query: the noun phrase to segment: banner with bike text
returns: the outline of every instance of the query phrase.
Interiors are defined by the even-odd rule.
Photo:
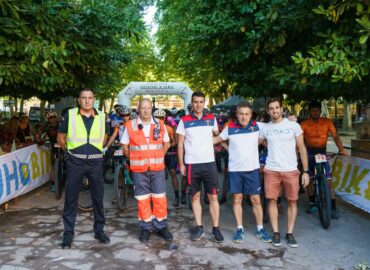
[[[370,160],[355,157],[347,156],[338,156],[333,165],[332,174],[332,178],[333,184],[337,194],[344,200],[356,206],[369,213],[370,213]]]
[[[52,167],[51,162],[50,148],[36,145],[32,145],[0,156],[0,205],[18,196],[29,192],[50,180],[50,175]]]

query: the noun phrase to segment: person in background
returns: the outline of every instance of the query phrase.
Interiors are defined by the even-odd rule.
[[[130,120],[131,113],[131,109],[122,105],[117,105],[116,107],[116,111],[118,112],[121,117],[122,122],[119,122],[119,124],[115,126],[114,131],[105,147],[104,146],[103,153],[105,153],[108,149],[117,138],[118,135],[118,141],[120,141],[124,132],[126,123]]]
[[[26,115],[22,115],[19,119],[18,128],[17,126],[16,134],[16,138],[19,143],[19,144],[23,145],[24,144],[29,144],[33,142],[32,132],[29,121],[29,117]]]
[[[4,152],[10,152],[12,147],[13,142],[18,143],[16,139],[16,133],[18,126],[19,118],[16,116],[12,116],[7,123],[3,125],[3,127],[1,135],[2,139],[2,144],[1,146]]]
[[[318,154],[326,155],[326,146],[330,134],[339,150],[339,155],[348,155],[347,151],[345,150],[341,140],[331,119],[320,117],[321,113],[321,103],[317,101],[312,101],[309,105],[309,118],[301,123],[301,125],[308,153],[310,183],[307,189],[308,197],[309,195],[310,204],[306,212],[312,214],[318,210],[315,202],[314,187],[314,183],[313,179],[315,175],[315,155]],[[335,192],[330,181],[329,184],[331,195],[331,208],[332,206],[331,214],[333,219],[339,219],[340,213],[336,206]],[[327,161],[325,170],[327,180],[331,180],[330,166],[329,161]]]

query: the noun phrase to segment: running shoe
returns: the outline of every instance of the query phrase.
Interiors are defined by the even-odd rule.
[[[204,230],[202,226],[196,226],[194,230],[191,234],[191,240],[193,241],[197,241],[203,238],[205,234]]]
[[[336,208],[335,208],[331,210],[331,215],[332,219],[339,219],[341,215],[340,211]]]
[[[286,234],[286,238],[288,246],[289,246],[293,248],[299,247],[298,246],[298,244],[293,235],[294,234]]]
[[[273,233],[272,241],[272,245],[276,247],[280,247],[281,245],[280,233],[276,232]]]
[[[306,209],[306,213],[311,214],[312,214],[316,213],[318,209],[317,208],[316,204],[314,203],[310,203],[308,208]]]
[[[220,242],[219,243],[224,241],[224,238],[219,228],[215,228],[215,226],[212,230],[212,234],[216,242]]]
[[[243,241],[244,237],[244,229],[237,229],[233,236],[233,237],[232,241],[236,243],[241,243]]]
[[[259,230],[257,230],[256,235],[256,237],[262,240],[263,242],[268,243],[272,241],[272,239],[270,235],[268,234],[264,228],[263,228]]]

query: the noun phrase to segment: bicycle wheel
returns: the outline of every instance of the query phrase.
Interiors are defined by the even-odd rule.
[[[328,182],[324,174],[320,174],[315,177],[318,177],[317,181],[316,194],[316,202],[317,204],[320,221],[321,224],[324,229],[328,229],[330,227],[331,221],[331,202],[329,186]]]
[[[113,148],[109,148],[107,152],[104,156],[103,174],[104,182],[104,183],[111,184],[114,182],[114,166],[113,164],[115,163],[114,156],[114,150],[111,149]]]
[[[89,212],[93,210],[93,206],[91,196],[89,189],[88,179],[84,177],[81,190],[79,194],[78,205],[78,209],[82,212]]]
[[[54,179],[55,195],[58,200],[60,199],[62,195],[63,181],[64,173],[63,162],[60,158],[56,158],[54,164],[54,170],[55,174]]]
[[[113,184],[114,180],[114,172],[112,175],[111,168],[110,166],[109,168],[105,169],[104,172],[104,183],[109,184]]]
[[[121,164],[120,164],[116,166],[116,167],[114,175],[114,194],[116,201],[116,202],[118,209],[122,210],[126,207],[127,203],[127,195],[128,191],[127,186],[125,174],[125,166]]]

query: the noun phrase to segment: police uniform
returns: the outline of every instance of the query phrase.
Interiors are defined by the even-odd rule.
[[[103,157],[102,150],[107,128],[104,113],[94,109],[93,113],[88,117],[81,114],[79,108],[74,108],[67,111],[59,128],[58,132],[67,134],[66,139],[67,156],[66,167],[66,175],[65,202],[62,216],[64,225],[64,236],[73,236],[79,193],[82,187],[83,178],[87,177],[89,181],[89,188],[92,198],[94,218],[94,232],[97,234],[103,233],[105,222],[103,203],[104,190],[103,183]]]

